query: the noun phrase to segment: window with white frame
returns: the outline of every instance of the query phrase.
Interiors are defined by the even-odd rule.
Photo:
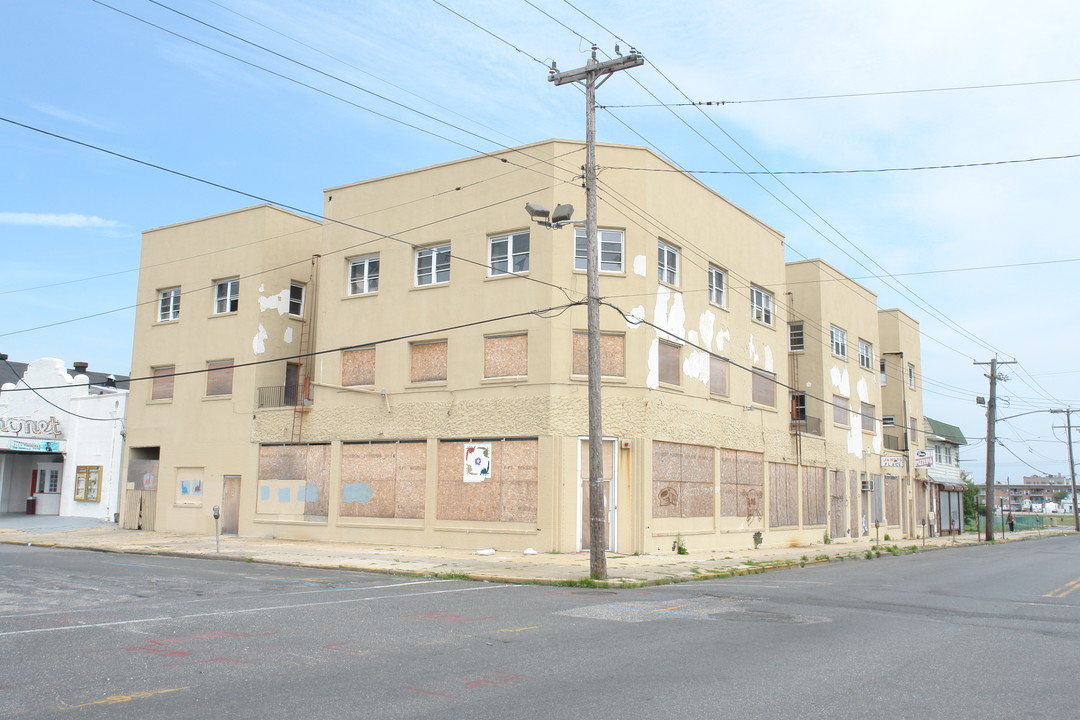
[[[658,275],[659,281],[667,284],[674,285],[678,285],[678,273],[679,251],[674,247],[662,241],[658,241]]]
[[[754,286],[750,286],[750,295],[752,314],[753,319],[769,325],[773,325],[773,295],[769,292]]]
[[[880,375],[880,385],[885,386],[887,383],[887,367],[886,362],[883,358],[879,361]]]
[[[873,370],[873,348],[872,344],[862,339],[859,339],[858,344],[858,359],[860,367],[869,370]]]
[[[908,372],[908,384],[910,388],[914,389],[916,385],[915,376],[915,366],[912,364],[908,364],[907,368]]]
[[[800,321],[789,323],[789,351],[803,351],[805,348],[804,322]]]
[[[290,286],[289,297],[288,314],[297,317],[303,317],[306,286],[302,283],[296,282],[292,282]]]
[[[175,320],[179,319],[180,309],[180,303],[181,291],[179,287],[159,291],[159,310],[158,321],[163,322]]]
[[[214,314],[224,314],[238,311],[239,285],[239,278],[228,279],[216,281],[215,286],[215,299]]]
[[[832,354],[842,357],[846,357],[847,346],[846,343],[846,331],[834,325],[830,327],[831,348]]]
[[[946,464],[950,465],[954,464],[953,453],[953,449],[951,445],[936,444],[934,448],[935,452],[935,463],[940,464]]]
[[[451,244],[447,244],[417,249],[416,254],[415,276],[417,286],[422,286],[450,282],[450,258]]]
[[[726,300],[727,280],[725,271],[715,266],[710,266],[708,270],[708,298],[710,302],[721,307],[726,307]]]
[[[624,236],[621,230],[599,230],[598,252],[599,258],[599,271],[604,272],[623,272],[624,268]],[[575,247],[574,270],[587,270],[587,234],[585,228],[575,228]]]
[[[348,295],[360,295],[378,292],[379,287],[380,259],[378,254],[349,259],[349,280]]]
[[[530,263],[530,235],[528,231],[523,232],[493,236],[489,240],[489,276],[528,272]]]

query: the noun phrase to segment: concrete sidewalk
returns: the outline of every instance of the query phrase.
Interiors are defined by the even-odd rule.
[[[93,522],[76,527],[38,523],[25,527],[0,526],[0,543],[80,549],[110,552],[210,558],[320,568],[345,569],[415,576],[448,576],[502,582],[558,584],[586,583],[589,575],[589,552],[531,554],[498,551],[488,556],[465,549],[401,547],[362,544],[221,536],[219,553],[214,537],[122,529],[113,524]],[[848,559],[873,559],[934,549],[978,545],[982,540],[971,532],[962,536],[883,542],[876,546],[873,537],[796,547],[766,547],[714,552],[692,552],[688,554],[636,555],[608,554],[609,587],[676,582]],[[1007,533],[1006,542],[1073,533],[1070,528]]]

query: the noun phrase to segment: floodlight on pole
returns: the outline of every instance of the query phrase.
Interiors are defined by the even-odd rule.
[[[581,224],[585,221],[576,221],[572,219],[574,208],[571,204],[560,204],[556,206],[554,211],[550,212],[543,206],[533,203],[526,203],[526,211],[537,224],[553,229],[559,229],[565,225],[570,224]]]

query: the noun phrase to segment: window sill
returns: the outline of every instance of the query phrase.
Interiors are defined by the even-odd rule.
[[[173,398],[159,398],[157,399],[151,399],[146,401],[146,405],[167,405],[173,403]]]
[[[174,319],[160,320],[155,321],[154,326],[161,326],[177,324],[179,323],[179,317]]]
[[[847,357],[839,355],[833,352],[831,355],[834,359],[842,361],[846,363],[849,361]]]
[[[528,375],[518,375],[514,376],[504,376],[485,378],[481,379],[481,384],[487,385],[510,384],[520,384],[528,381]]]
[[[612,270],[599,270],[599,275],[607,277],[626,277],[627,275],[625,269],[616,271]],[[587,270],[585,269],[574,268],[573,273],[579,275],[587,275]]]
[[[522,272],[505,272],[497,274],[490,274],[483,279],[486,281],[494,281],[517,277],[527,277],[530,275],[530,271],[524,271]]]
[[[601,375],[601,383],[622,384],[626,384],[627,380],[625,376],[617,376]],[[571,374],[569,379],[573,382],[587,383],[589,378],[587,374]]]
[[[407,384],[405,388],[410,389],[439,388],[444,387],[448,384],[446,380],[432,380],[430,381],[414,381]]]
[[[730,313],[731,311],[729,307],[725,305],[721,305],[710,301],[708,305],[712,308],[723,311],[726,313]]]
[[[763,321],[753,317],[751,319],[752,323],[769,328],[775,330],[775,326],[774,323],[767,323]]]
[[[210,319],[221,318],[225,317],[229,317],[238,315],[238,311],[230,311],[232,312],[218,313],[213,313],[207,318]]]
[[[442,282],[425,284],[423,285],[413,285],[409,290],[415,291],[432,289],[435,288],[446,287],[450,285],[450,281],[444,281]]]
[[[203,396],[202,400],[207,401],[216,401],[227,400],[231,399],[231,394],[224,394],[226,395]]]
[[[365,298],[379,295],[379,290],[368,292],[363,293],[347,294],[340,299],[344,300],[349,300],[361,298]]]

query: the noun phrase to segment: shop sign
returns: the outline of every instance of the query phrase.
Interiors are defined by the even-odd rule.
[[[934,455],[932,451],[928,450],[916,450],[914,458],[914,467],[919,468],[930,468],[934,467]]]
[[[23,436],[36,437],[49,437],[63,439],[63,431],[59,421],[54,415],[47,420],[36,420],[26,417],[8,417],[0,416],[0,433],[13,435],[17,437]]]
[[[8,446],[10,450],[20,451],[54,453],[60,452],[60,443],[55,441],[35,440],[23,440],[14,438],[9,440]]]
[[[904,457],[900,456],[881,456],[881,467],[905,467]]]

